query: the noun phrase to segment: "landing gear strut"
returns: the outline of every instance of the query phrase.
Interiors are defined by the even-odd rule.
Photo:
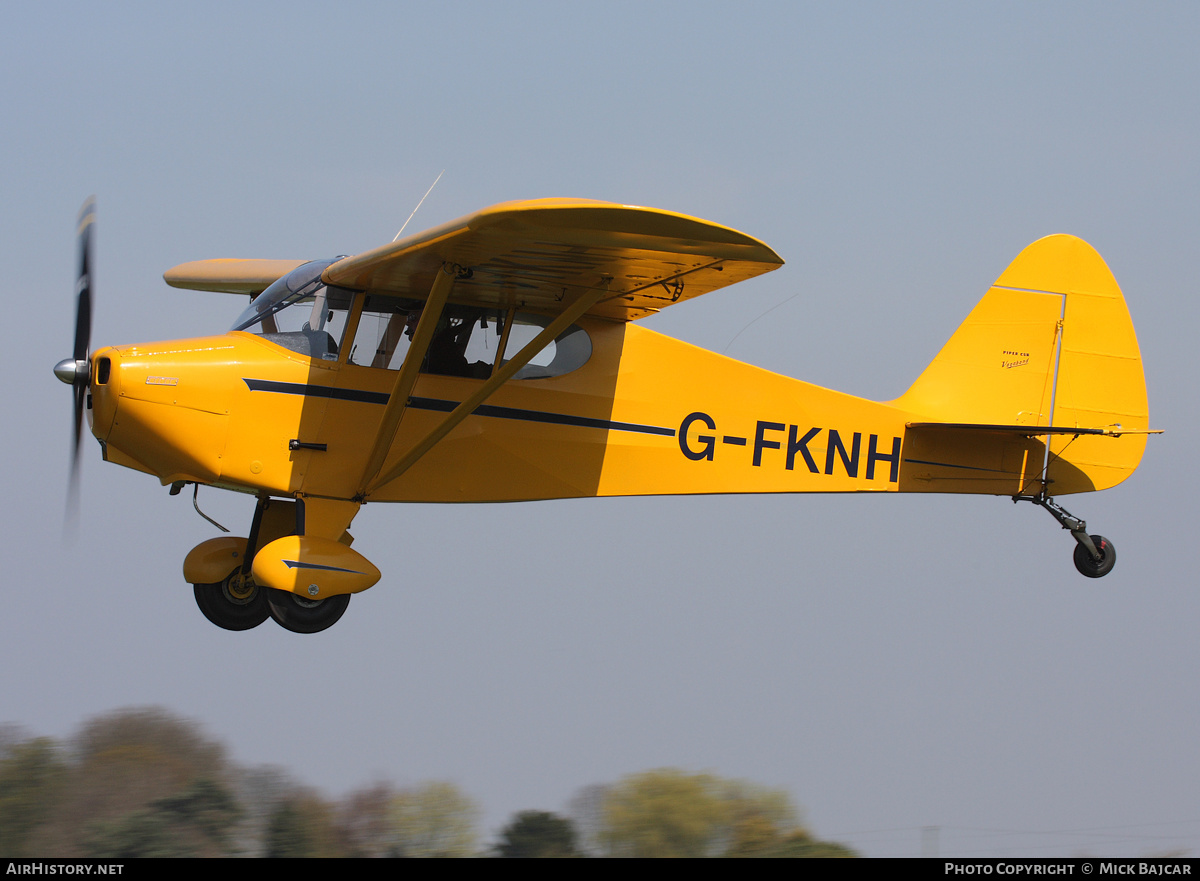
[[[1114,567],[1116,560],[1115,548],[1111,541],[1101,535],[1088,535],[1086,521],[1075,517],[1043,493],[1038,495],[1020,495],[1012,497],[1014,502],[1028,501],[1045,509],[1064,529],[1069,530],[1077,543],[1073,555],[1074,565],[1081,574],[1091,578],[1099,578],[1109,573]]]

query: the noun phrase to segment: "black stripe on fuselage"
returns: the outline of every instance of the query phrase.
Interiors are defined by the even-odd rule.
[[[934,461],[905,458],[904,461],[907,464],[918,464],[967,470],[985,471],[991,473],[1011,475],[1015,472],[1006,471],[1001,469],[993,469],[967,465],[939,462]]]
[[[385,405],[391,396],[386,393],[352,389],[345,389],[309,384],[272,381],[244,378],[249,390],[285,394],[336,399]]]
[[[483,404],[474,410],[472,415],[532,422],[633,432],[674,437],[677,431],[669,428],[540,411]],[[304,384],[243,378],[250,390],[275,393],[328,398],[374,404],[386,404],[391,396],[387,393]],[[408,400],[410,408],[440,412],[451,412],[458,406],[459,402],[431,398],[413,397]]]
[[[667,428],[547,412],[482,404],[474,411],[474,415],[534,422],[646,433],[674,437],[675,430]],[[409,403],[411,408],[446,412],[450,412],[458,406],[457,402],[426,398],[412,397]]]

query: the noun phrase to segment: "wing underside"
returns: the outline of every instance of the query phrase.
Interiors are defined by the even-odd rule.
[[[518,308],[557,313],[576,300],[600,290],[607,292],[587,313],[619,320],[633,320],[671,305],[777,268],[784,262],[767,245],[735,230],[687,216],[653,209],[582,200],[548,199],[499,204],[417,235],[330,265],[323,277],[329,284],[403,298],[425,299],[438,272],[445,268],[457,275],[450,301],[494,308]]]
[[[764,243],[728,227],[680,214],[648,208],[577,199],[546,199],[499,204],[405,239],[338,261],[322,274],[327,284],[419,301],[427,297],[440,270],[456,275],[451,302],[502,309],[517,308],[557,314],[579,298],[605,292],[588,314],[619,320],[634,320],[671,305],[778,268],[784,261]],[[256,295],[304,260],[214,259],[180,264],[163,275],[168,284],[181,288]]]

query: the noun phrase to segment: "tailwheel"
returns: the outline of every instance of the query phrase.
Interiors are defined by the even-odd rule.
[[[1081,542],[1076,545],[1073,557],[1075,566],[1080,573],[1090,578],[1098,578],[1107,574],[1113,569],[1116,559],[1115,547],[1108,539],[1100,535],[1089,536],[1099,558],[1093,556],[1089,549]]]
[[[1115,548],[1110,540],[1100,535],[1088,535],[1086,521],[1076,517],[1056,503],[1043,492],[1037,495],[1018,495],[1013,497],[1013,502],[1028,501],[1045,509],[1064,529],[1069,531],[1076,542],[1073,557],[1074,564],[1078,571],[1086,577],[1097,578],[1107,575],[1115,566],[1116,558]]]
[[[232,572],[221,583],[193,585],[196,602],[200,610],[211,623],[229,631],[244,631],[258,626],[268,618],[270,613],[265,589],[258,586],[250,575],[243,574],[239,567]]]
[[[288,591],[273,589],[265,589],[270,616],[281,626],[290,631],[298,633],[313,633],[320,632],[330,627],[340,619],[348,606],[350,599],[350,594],[335,595],[321,600],[310,600]]]

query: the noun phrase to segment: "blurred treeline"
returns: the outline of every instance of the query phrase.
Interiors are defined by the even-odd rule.
[[[480,839],[478,806],[452,782],[432,782],[405,788],[382,781],[331,801],[278,767],[238,768],[227,760],[223,745],[208,739],[195,723],[154,708],[116,711],[87,721],[68,742],[27,735],[13,727],[0,728],[0,857],[186,857],[203,856],[296,857],[645,856],[855,856],[844,846],[816,840],[800,825],[796,808],[785,793],[740,781],[667,769],[631,775],[615,783],[587,786],[572,800],[565,816],[538,810],[519,812],[490,844]]]

